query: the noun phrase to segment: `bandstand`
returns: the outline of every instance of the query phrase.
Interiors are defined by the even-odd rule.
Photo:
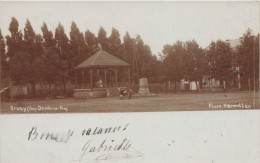
[[[110,96],[110,92],[111,88],[115,88],[121,86],[125,86],[129,84],[131,79],[130,70],[130,64],[101,49],[74,68],[75,70],[75,81],[74,98],[82,98],[101,97]],[[121,81],[119,83],[118,79],[120,77]]]

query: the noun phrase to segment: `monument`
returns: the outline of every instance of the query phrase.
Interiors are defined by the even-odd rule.
[[[139,81],[140,85],[139,83],[139,89],[138,93],[141,94],[143,94],[148,95],[150,92],[148,86],[148,79],[146,78],[140,78]]]

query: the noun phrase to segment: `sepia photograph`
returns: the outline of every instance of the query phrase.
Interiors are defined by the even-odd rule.
[[[8,2],[2,1],[0,8],[0,39],[1,79],[0,89],[2,114],[37,113],[60,113],[137,112],[184,111],[213,110],[238,110],[259,109],[259,2],[247,2],[126,2]]]
[[[260,27],[260,3],[256,1],[166,1],[162,0],[150,1],[51,1],[0,1],[0,163],[260,163],[260,93],[259,89],[260,81],[259,39]]]

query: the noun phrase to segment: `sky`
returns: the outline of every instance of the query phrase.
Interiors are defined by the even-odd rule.
[[[149,45],[153,54],[158,55],[162,50],[164,45],[174,43],[178,40],[182,41],[186,41],[194,39],[204,48],[208,46],[210,42],[220,39],[224,40],[231,39],[236,39],[242,36],[248,28],[252,29],[254,34],[259,33],[259,4],[257,1],[253,2],[232,2],[228,1],[224,2],[172,2],[158,1],[156,2],[0,2],[0,28],[4,36],[10,34],[8,30],[11,21],[11,17],[15,17],[18,21],[20,30],[23,30],[27,18],[29,19],[36,33],[42,34],[40,29],[44,21],[53,33],[59,22],[64,26],[66,34],[69,36],[71,22],[75,21],[82,33],[88,29],[97,36],[98,31],[101,26],[107,31],[107,36],[109,36],[113,27],[119,31],[122,40],[127,30],[132,38],[139,34],[143,40],[145,44]]]

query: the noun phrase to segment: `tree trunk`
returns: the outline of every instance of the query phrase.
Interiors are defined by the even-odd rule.
[[[31,82],[32,88],[32,98],[35,98],[35,83],[33,82]]]
[[[197,93],[198,91],[198,89],[197,80],[195,80],[196,88]]]
[[[63,84],[64,90],[64,94],[66,98],[67,96],[67,91],[66,84],[66,80],[64,79]]]
[[[174,81],[175,87],[174,85],[175,88],[174,89],[176,93],[176,87],[177,89],[176,82],[177,81]]]
[[[224,92],[226,92],[226,87],[227,83],[225,78],[223,81],[223,84]]]
[[[255,90],[255,89],[254,78],[255,80],[254,76],[250,78],[251,80],[250,81],[251,89],[252,91]]]
[[[203,86],[203,80],[201,76],[200,81],[200,87],[202,90]]]
[[[252,90],[251,85],[252,87],[251,83],[251,80],[252,79],[248,78],[248,89],[251,90]]]
[[[43,91],[43,86],[41,82],[40,84],[40,91],[41,95],[43,95],[44,94]],[[41,97],[42,97],[42,96],[41,96]]]
[[[67,97],[67,93],[66,82],[62,83],[64,84],[64,91],[65,97]]]
[[[247,83],[244,76],[243,75],[240,79],[242,80],[240,80],[241,82],[241,90],[246,90],[247,86]]]
[[[166,80],[165,84],[166,92],[168,92],[168,83],[167,85],[168,82]]]
[[[56,96],[56,90],[57,92],[56,87],[56,82],[54,85],[54,99]]]
[[[48,83],[48,93],[47,97],[51,99],[52,96],[51,83]]]

